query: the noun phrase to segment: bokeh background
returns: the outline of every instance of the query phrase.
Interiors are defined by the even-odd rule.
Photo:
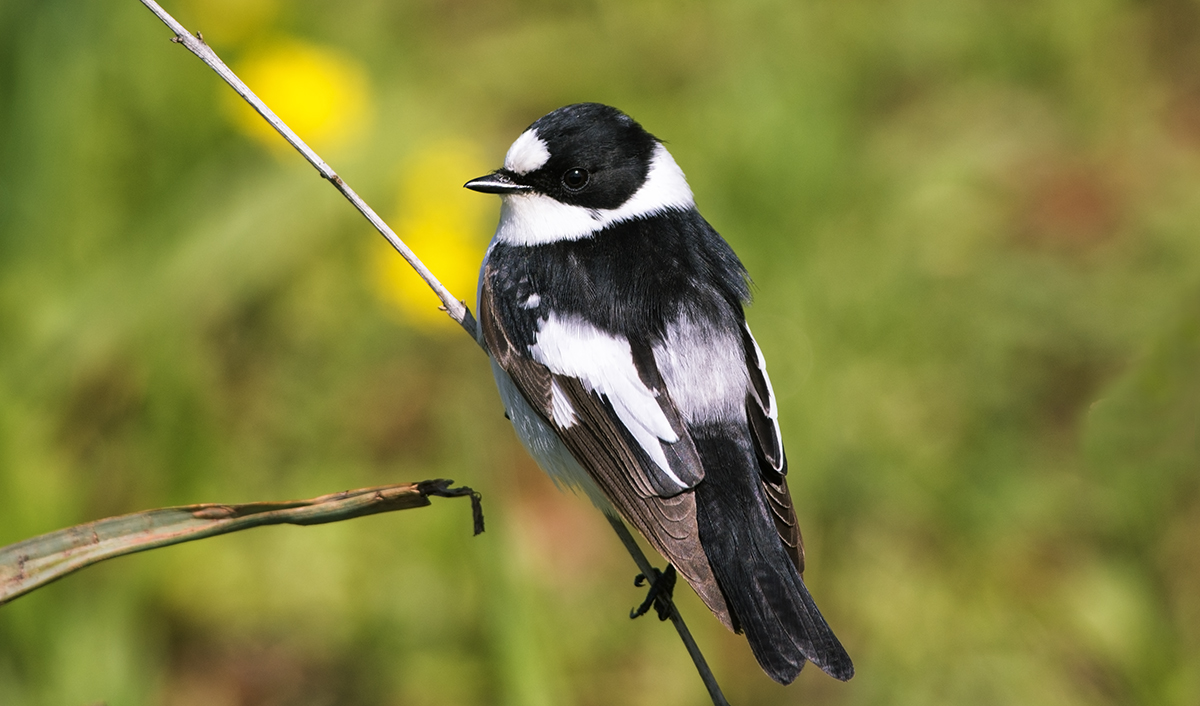
[[[679,601],[733,704],[1200,704],[1200,4],[1192,0],[589,2],[534,0],[168,0],[166,7],[211,44],[379,210],[460,297],[473,298],[475,271],[498,212],[496,200],[459,186],[500,163],[509,142],[537,116],[566,103],[590,99],[620,106],[669,143],[707,217],[738,250],[757,284],[750,320],[771,365],[809,557],[808,583],[859,668],[848,685],[809,669],[788,689],[767,680],[741,638],[725,632],[686,588]],[[0,544],[105,516],[166,505],[308,497],[347,488],[447,476],[484,492],[488,533],[472,539],[466,501],[314,528],[273,527],[110,561],[0,608],[0,705],[701,704],[706,695],[672,629],[648,620],[628,621],[634,566],[586,500],[557,492],[525,455],[504,419],[485,359],[374,231],[135,1],[6,0],[0,3]]]

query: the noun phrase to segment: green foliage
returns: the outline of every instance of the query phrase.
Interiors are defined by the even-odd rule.
[[[1200,10],[1188,2],[987,2],[964,0],[550,3],[540,0],[262,2],[252,23],[236,26],[236,3],[166,3],[234,64],[277,37],[303,38],[366,67],[374,121],[323,156],[387,218],[406,208],[393,200],[407,159],[445,138],[473,140],[495,165],[518,131],[552,107],[584,99],[616,104],[668,141],[705,214],[742,256],[757,283],[751,321],[772,369],[809,556],[808,582],[859,668],[846,686],[810,670],[786,690],[761,675],[742,639],[726,633],[684,588],[679,603],[732,703],[957,704],[1193,704],[1200,700],[1200,162]],[[445,477],[483,491],[490,531],[472,540],[467,502],[319,527],[258,530],[108,562],[0,608],[0,704],[702,704],[704,691],[671,628],[622,617],[642,596],[631,587],[634,569],[602,518],[580,499],[558,494],[525,456],[503,418],[484,357],[460,332],[404,323],[371,285],[377,235],[296,156],[265,149],[227,114],[218,81],[137,2],[10,0],[0,5],[0,544],[110,515],[169,505],[307,497],[346,488]]]

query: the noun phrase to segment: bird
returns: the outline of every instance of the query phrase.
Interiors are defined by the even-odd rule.
[[[730,246],[699,213],[685,175],[661,141],[620,110],[597,102],[560,107],[535,121],[512,142],[501,168],[464,184],[467,189],[501,196],[499,223],[481,264],[477,301],[479,341],[487,351],[504,409],[523,445],[556,484],[582,491],[606,514],[628,520],[688,583],[724,626],[744,635],[765,674],[782,685],[792,683],[808,660],[843,682],[854,675],[852,661],[818,609],[803,580],[804,547],[787,481],[788,467],[778,421],[778,407],[762,352],[744,318],[751,290],[747,271]]]

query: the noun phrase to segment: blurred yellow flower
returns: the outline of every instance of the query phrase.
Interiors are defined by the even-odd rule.
[[[181,17],[189,28],[204,34],[206,42],[218,46],[237,44],[268,27],[278,13],[279,0],[189,0]]]
[[[365,71],[359,63],[333,50],[294,40],[280,40],[247,54],[236,69],[239,76],[296,133],[318,151],[343,145],[362,131],[369,119],[370,94]],[[273,148],[290,149],[282,139],[247,103],[222,86],[222,94],[236,125],[246,134]]]
[[[397,234],[422,260],[454,295],[463,300],[473,309],[478,271],[490,232],[489,215],[494,215],[497,201],[461,188],[466,181],[487,171],[478,146],[465,140],[447,139],[428,146],[411,157],[404,166],[398,196],[398,214],[389,221]],[[437,307],[441,305],[436,296],[399,255],[381,238],[371,250],[372,279],[377,296],[407,321],[424,328],[454,327],[452,320]]]

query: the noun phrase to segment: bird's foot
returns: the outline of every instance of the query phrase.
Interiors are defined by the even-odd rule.
[[[665,621],[670,617],[673,605],[671,600],[677,577],[677,573],[673,565],[669,564],[664,572],[654,568],[654,577],[652,581],[644,574],[639,574],[635,579],[635,586],[640,587],[649,580],[650,587],[646,598],[639,607],[630,611],[630,618],[635,619],[645,614],[653,606],[660,620]]]

